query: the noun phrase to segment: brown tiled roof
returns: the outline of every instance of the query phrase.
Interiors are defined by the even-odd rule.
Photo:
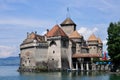
[[[72,19],[68,17],[69,18],[67,18],[60,24],[61,26],[64,25],[75,25],[76,27],[76,25],[72,20]]]
[[[102,42],[100,38],[98,36],[97,40],[98,38],[98,43],[102,44]]]
[[[83,36],[78,33],[79,32],[76,31],[72,32],[69,36],[69,38],[82,38]]]
[[[88,39],[88,41],[98,41],[98,40],[94,34],[92,34]]]
[[[88,57],[93,58],[98,57],[102,57],[101,54],[95,53],[76,53],[72,55],[72,58],[81,58]]]
[[[33,32],[30,34],[29,34],[28,38],[31,39],[35,39],[36,37],[35,33]]]
[[[47,37],[53,37],[58,36],[67,37],[67,36],[63,30],[58,26],[60,25],[56,25],[47,33]]]
[[[41,36],[33,32],[29,34],[28,35],[26,39],[25,39],[21,45],[29,43],[31,43],[35,40],[38,42],[45,42],[45,37],[43,36]]]

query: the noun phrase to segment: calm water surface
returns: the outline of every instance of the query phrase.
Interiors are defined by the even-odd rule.
[[[88,72],[90,73],[86,72],[50,72],[34,73],[20,73],[16,71],[18,67],[19,66],[0,66],[0,80],[120,80],[120,74],[114,74],[99,72]]]

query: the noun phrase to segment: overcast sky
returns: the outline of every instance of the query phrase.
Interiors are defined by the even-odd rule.
[[[20,53],[19,48],[19,46],[26,37],[26,33],[28,32],[37,31],[38,34],[43,34],[46,30],[47,29],[51,29],[55,24],[59,24],[64,20],[65,20],[67,13],[67,9],[69,6],[69,16],[77,25],[77,29],[79,33],[83,35],[86,40],[88,39],[88,35],[89,37],[93,32],[96,36],[100,37],[104,44],[103,51],[106,51],[106,47],[107,29],[108,27],[110,22],[118,22],[120,19],[120,0],[0,0],[0,58],[3,57],[16,56]]]

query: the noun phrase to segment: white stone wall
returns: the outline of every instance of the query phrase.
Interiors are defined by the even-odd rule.
[[[42,48],[38,46],[38,44],[35,43],[25,44],[21,46],[22,49],[21,49],[20,57],[21,57],[21,65],[32,67],[31,66],[36,66],[36,62],[43,62],[44,61],[44,62],[47,62],[47,51],[48,50],[47,47],[46,48]],[[27,48],[27,47],[30,47],[30,48]],[[34,44],[34,47],[33,44]],[[38,47],[37,46],[38,46]]]
[[[104,45],[100,44],[98,46],[98,53],[102,54],[102,46]]]
[[[98,53],[98,41],[90,41],[92,42],[88,42],[89,49],[89,53]]]
[[[61,57],[62,65],[62,69],[66,69],[69,68],[69,57],[70,57],[69,53],[68,48],[61,48]]]
[[[81,53],[81,49],[80,44],[76,43],[76,53]]]
[[[21,55],[20,55],[22,60],[21,61],[21,65],[28,66],[35,66],[35,58],[34,51],[35,53],[35,48],[27,48],[29,49],[25,49],[21,50]]]
[[[48,41],[49,46],[48,49],[48,60],[58,61],[58,65],[57,68],[61,68],[61,41],[59,40],[54,40],[54,41],[56,44],[55,46],[54,44],[50,46],[50,44],[52,41]]]
[[[90,46],[89,53],[98,53],[98,47],[96,46]]]
[[[47,55],[48,49],[46,48],[36,48],[35,53],[35,58],[36,62],[44,62],[42,61],[47,62]]]

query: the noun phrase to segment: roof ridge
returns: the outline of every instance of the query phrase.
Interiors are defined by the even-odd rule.
[[[63,29],[58,26],[60,25],[56,25],[47,33],[47,37],[62,36],[65,36],[63,37],[67,36],[63,30],[61,30]]]
[[[88,41],[98,41],[97,37],[93,34],[95,33],[91,34],[89,38],[88,37]]]
[[[100,37],[96,38],[98,39],[98,43],[102,43],[102,39],[101,41]]]
[[[77,30],[76,30],[74,31],[70,34],[69,38],[81,38],[83,36],[79,34]]]
[[[70,17],[68,17],[59,25],[63,26],[61,25],[75,25],[76,27],[76,25]]]

